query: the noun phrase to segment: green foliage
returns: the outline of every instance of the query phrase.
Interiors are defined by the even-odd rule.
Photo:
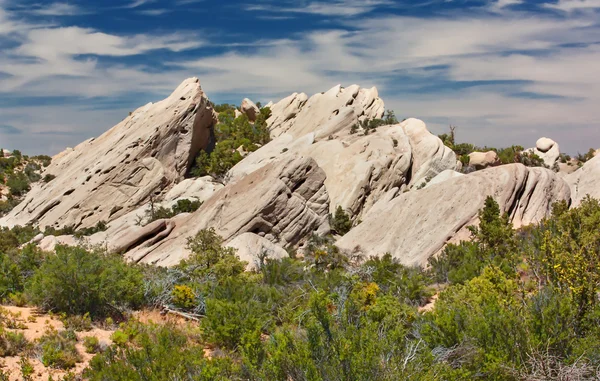
[[[6,184],[9,188],[11,195],[19,197],[23,195],[30,190],[30,181],[26,174],[22,172],[18,172],[8,176]]]
[[[507,274],[516,274],[517,259],[515,255],[516,247],[516,239],[508,215],[502,215],[498,205],[492,197],[488,196],[485,201],[485,207],[479,212],[480,227],[470,226],[472,240],[468,242],[462,242],[458,244],[449,244],[439,256],[429,258],[429,264],[433,277],[439,282],[463,283],[478,276],[483,268],[492,263]]]
[[[91,360],[89,367],[85,372],[85,377],[91,381],[99,381],[110,380],[114,381],[171,380],[179,379],[192,380],[224,380],[231,379],[238,367],[230,359],[222,358],[205,359],[204,348],[195,337],[172,325],[161,326],[157,325],[144,325],[133,322],[123,329],[129,332],[123,334],[131,339],[122,345],[111,347]]]
[[[352,227],[352,222],[349,216],[343,209],[341,206],[338,206],[334,215],[330,215],[330,225],[332,230],[336,233],[340,235],[344,235],[350,231]]]
[[[25,290],[31,301],[40,308],[70,314],[84,314],[89,312],[91,317],[100,317],[112,314],[120,314],[124,309],[138,307],[142,302],[142,273],[138,268],[126,264],[120,256],[110,255],[97,251],[89,251],[80,247],[56,246],[56,255],[48,258],[29,280]]]
[[[45,367],[49,367],[63,369],[72,369],[77,363],[81,361],[81,357],[76,348],[77,339],[74,331],[67,330],[59,332],[51,328],[45,335],[38,340],[38,345],[41,356],[41,360]]]
[[[98,353],[101,349],[101,346],[98,338],[94,336],[88,336],[84,338],[84,347],[87,353],[92,354]]]
[[[192,175],[197,177],[209,175],[220,179],[228,171],[243,158],[242,154],[237,149],[241,147],[245,152],[252,152],[270,141],[270,135],[266,121],[270,116],[270,108],[262,108],[255,122],[251,123],[245,114],[235,118],[234,109],[226,108],[219,113],[219,122],[215,127],[216,146],[209,152],[202,150],[196,158],[194,166],[191,171]]]
[[[0,328],[0,357],[4,357],[17,356],[22,354],[30,348],[30,344],[25,337],[23,333],[9,331],[1,327]]]
[[[156,207],[152,201],[150,207],[146,212],[146,216],[144,224],[148,224],[155,221],[162,219],[168,219],[172,218],[177,215],[184,213],[192,213],[201,208],[202,202],[198,200],[180,199],[182,200],[177,200],[176,204],[171,207],[170,209],[162,206]]]
[[[584,163],[594,158],[596,150],[594,148],[590,148],[585,154],[580,154],[579,152],[576,156],[576,160],[581,163]]]
[[[68,316],[64,313],[60,314],[60,319],[66,329],[70,329],[76,331],[90,331],[92,328],[92,322],[89,313],[82,315],[76,315]]]
[[[196,306],[196,296],[193,290],[189,286],[185,285],[176,285],[172,292],[172,301],[174,305],[178,308],[183,309],[191,309]]]
[[[43,177],[43,181],[46,183],[48,183],[56,178],[56,176],[51,174],[47,174]]]

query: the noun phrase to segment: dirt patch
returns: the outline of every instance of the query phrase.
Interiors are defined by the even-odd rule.
[[[18,327],[14,329],[6,329],[10,331],[23,333],[26,339],[30,342],[34,342],[45,334],[48,329],[53,328],[59,331],[64,330],[64,324],[55,316],[44,314],[40,314],[35,308],[7,306],[2,306],[3,315],[12,321],[10,322]],[[87,366],[94,355],[86,353],[83,343],[84,337],[94,336],[98,338],[101,346],[108,346],[112,343],[110,337],[114,331],[95,327],[91,330],[86,332],[77,332],[78,341],[76,347],[82,358],[82,362],[78,363],[75,368],[69,371],[75,374],[80,374]],[[61,378],[69,372],[61,370],[48,368],[44,366],[36,353],[28,359],[34,368],[33,380],[47,380],[50,375],[56,380]],[[21,358],[18,356],[0,358],[0,364],[3,371],[10,374],[9,380],[16,381],[21,380],[20,362]]]

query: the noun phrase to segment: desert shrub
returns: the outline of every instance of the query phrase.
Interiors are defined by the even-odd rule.
[[[101,346],[98,338],[94,336],[88,336],[84,338],[84,346],[87,353],[93,354],[97,353],[101,350]]]
[[[46,183],[48,183],[56,178],[56,176],[51,174],[47,174],[43,177],[43,181]]]
[[[505,214],[502,216],[497,202],[489,195],[485,201],[485,206],[479,213],[480,223],[478,227],[470,226],[472,241],[464,241],[458,244],[449,244],[439,256],[429,258],[428,262],[434,278],[439,282],[463,283],[479,275],[482,269],[489,264],[494,264],[508,274],[515,274],[518,260],[515,255],[517,242],[509,217]]]
[[[204,347],[195,338],[179,328],[172,325],[143,325],[133,322],[123,329],[129,332],[122,334],[130,338],[122,345],[114,345],[94,357],[84,375],[91,381],[113,380],[118,381],[130,381],[179,379],[218,380],[232,379],[237,367],[231,360],[219,357],[207,360],[204,355]]]
[[[346,212],[345,212],[341,206],[338,206],[336,210],[334,215],[330,215],[329,220],[330,218],[330,226],[334,232],[340,235],[344,235],[350,231],[352,227],[352,222],[350,218]]]
[[[125,309],[138,307],[142,303],[143,297],[142,287],[143,283],[142,273],[137,267],[126,264],[119,255],[110,255],[97,251],[89,251],[80,247],[56,246],[56,256],[49,257],[35,273],[26,286],[26,292],[33,303],[43,309],[70,314],[84,314],[89,312],[91,317],[101,317],[112,314],[119,313]]]
[[[70,329],[77,332],[84,331],[90,331],[92,328],[92,322],[89,313],[82,315],[76,315],[68,316],[64,313],[60,314],[60,319],[66,329]]]
[[[81,357],[76,348],[77,339],[74,331],[68,330],[59,332],[53,329],[49,329],[38,341],[38,346],[42,363],[47,367],[63,369],[72,369],[77,363],[81,361]]]
[[[27,193],[30,189],[30,181],[28,177],[22,172],[17,172],[19,173],[14,173],[9,176],[7,180],[6,184],[9,188],[11,195],[19,197]]]
[[[0,357],[18,356],[30,348],[30,344],[25,337],[23,333],[17,332],[12,332],[7,330],[3,328],[0,328]]]
[[[189,286],[185,285],[176,285],[172,292],[172,301],[175,307],[182,309],[193,309],[196,305],[196,296],[193,290]]]
[[[585,154],[580,154],[579,152],[576,156],[577,161],[581,163],[584,163],[590,160],[595,157],[594,156],[596,151],[594,148],[590,148]]]
[[[16,302],[20,294],[24,291],[25,285],[31,277],[39,268],[42,264],[46,256],[36,245],[27,245],[21,249],[9,248],[11,244],[19,244],[20,237],[11,232],[0,233],[0,237],[9,240],[9,242],[0,238],[0,246],[4,246],[5,250],[0,249],[0,299],[4,301],[13,299]]]
[[[170,209],[162,206],[155,207],[153,203],[151,203],[150,208],[146,211],[145,224],[147,224],[160,219],[168,219],[172,218],[177,215],[183,213],[192,213],[201,208],[202,202],[198,200],[180,199],[182,200],[177,200],[176,204],[171,207]]]

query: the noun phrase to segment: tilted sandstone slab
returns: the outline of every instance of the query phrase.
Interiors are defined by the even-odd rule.
[[[384,103],[378,96],[377,88],[363,89],[356,85],[345,88],[337,85],[326,92],[314,95],[309,98],[304,94],[294,94],[271,106],[271,116],[267,121],[272,137],[278,137],[286,132],[296,138],[312,132],[317,132],[320,128],[323,134],[327,136],[344,130],[348,133],[352,125],[357,124],[361,121],[382,118],[385,111]]]
[[[99,137],[90,139],[57,155],[44,173],[56,176],[51,182],[35,185],[21,204],[0,221],[0,225],[12,226],[17,224],[38,223],[40,227],[51,226],[60,227],[64,226],[89,227],[100,221],[112,221],[124,215],[146,202],[152,195],[156,195],[183,179],[199,150],[207,147],[215,120],[215,115],[197,79],[192,78],[185,81],[165,100],[139,108],[123,121]]]
[[[146,227],[121,240],[127,245],[127,257],[135,261],[167,266],[175,264],[188,256],[187,239],[203,229],[213,228],[226,242],[246,232],[256,234],[284,247],[295,244],[313,233],[323,234],[329,231],[328,213],[329,207],[329,200],[324,183],[326,175],[315,161],[307,157],[286,157],[280,161],[266,166],[216,192],[200,209],[192,214],[178,216],[170,221],[158,221],[155,226]],[[160,239],[155,238],[160,233]]]
[[[427,178],[432,177],[447,169],[456,169],[456,155],[436,137],[427,131],[425,124],[418,119],[409,119],[397,125],[379,127],[367,135],[361,134],[352,134],[336,135],[331,139],[323,137],[319,138],[315,131],[298,138],[286,133],[273,140],[238,163],[229,173],[229,181],[234,182],[264,166],[285,156],[303,155],[312,157],[326,173],[325,185],[331,201],[330,206],[332,213],[339,205],[355,218],[365,212],[383,195],[390,189],[418,185]]]
[[[571,207],[576,207],[580,205],[582,200],[589,194],[592,198],[600,199],[600,155],[596,155],[595,157],[587,162],[578,170],[564,177],[571,188]]]
[[[492,168],[453,178],[420,190],[400,194],[390,192],[387,198],[377,203],[363,219],[361,223],[338,241],[337,245],[342,249],[367,256],[389,253],[406,265],[426,265],[428,258],[438,252],[448,241],[457,236],[468,237],[467,226],[476,224],[479,210],[483,208],[486,197],[490,195],[497,201],[502,211],[510,214],[512,223],[517,227],[537,222],[548,215],[554,202],[569,199],[570,191],[567,183],[550,170],[542,168],[527,168],[519,163]]]

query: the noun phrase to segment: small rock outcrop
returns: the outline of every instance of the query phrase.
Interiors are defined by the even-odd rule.
[[[242,101],[241,106],[241,112],[247,116],[249,120],[253,122],[256,121],[257,117],[260,112],[259,108],[258,108],[254,102],[247,98],[246,98]]]
[[[486,152],[473,152],[469,154],[469,165],[473,167],[477,170],[485,169],[485,168],[497,166],[501,164],[498,154],[494,151],[490,151]]]
[[[208,146],[212,128],[216,120],[208,99],[201,88],[198,79],[192,78],[183,82],[168,98],[155,104],[151,103],[132,112],[129,117],[99,137],[90,139],[71,149],[58,154],[44,173],[57,176],[52,182],[36,184],[21,204],[0,221],[0,225],[9,226],[37,223],[42,229],[46,226],[62,227],[71,226],[78,228],[90,227],[101,221],[113,221],[142,205],[151,197],[161,193],[183,179],[198,152]]]
[[[243,233],[229,242],[226,246],[236,249],[236,253],[242,261],[248,261],[247,270],[255,269],[260,262],[261,257],[263,261],[265,258],[278,259],[288,257],[287,251],[283,248],[273,243],[265,238],[253,233]]]
[[[534,154],[538,156],[543,160],[545,165],[550,168],[555,168],[555,164],[556,166],[559,161],[560,155],[560,148],[558,144],[554,140],[547,138],[543,137],[538,139],[536,143],[536,147],[526,150],[526,151]]]
[[[453,178],[421,190],[401,193],[397,190],[391,191],[362,218],[362,222],[337,242],[340,249],[367,256],[389,253],[406,265],[426,265],[428,258],[441,250],[448,241],[469,238],[467,226],[476,224],[479,210],[484,206],[485,199],[489,194],[497,201],[502,211],[508,213],[515,227],[537,222],[549,214],[553,203],[560,200],[568,200],[570,196],[569,185],[552,171],[542,168],[528,168],[520,164],[512,164],[493,168]]]
[[[571,189],[571,207],[576,207],[580,205],[582,200],[588,195],[596,199],[600,199],[600,155],[596,155],[594,158],[588,161],[578,170],[564,177]]]

